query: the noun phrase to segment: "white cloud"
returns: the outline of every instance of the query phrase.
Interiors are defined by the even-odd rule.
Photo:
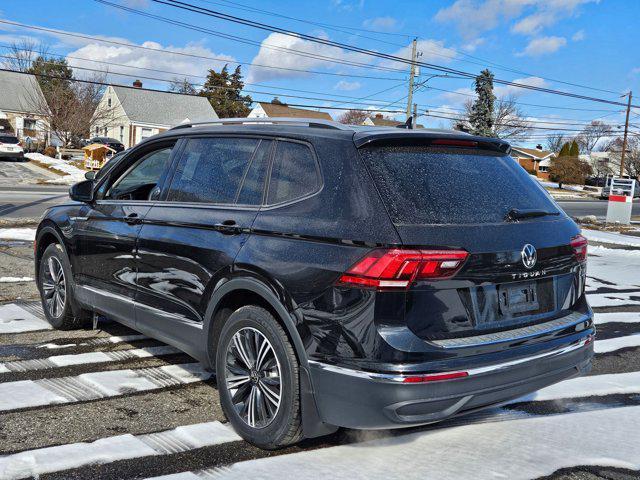
[[[542,37],[531,40],[524,50],[516,55],[518,56],[528,56],[535,57],[555,52],[566,45],[567,41],[564,37],[551,36],[547,37]]]
[[[232,56],[215,53],[200,44],[189,44],[183,47],[164,45],[149,40],[140,45],[154,50],[145,50],[131,46],[120,46],[104,44],[95,42],[83,46],[69,53],[68,57],[84,58],[88,60],[78,60],[74,58],[68,58],[69,63],[74,66],[96,69],[106,69],[113,72],[132,74],[130,78],[145,76],[168,79],[186,76],[195,83],[203,83],[202,79],[188,77],[192,76],[204,76],[210,68],[218,70],[223,67],[225,63],[235,61]],[[170,71],[176,74],[166,74],[155,72],[147,72],[136,70],[136,67]],[[89,60],[101,61],[125,65],[128,67],[110,66]],[[127,78],[119,75],[112,78],[118,83],[125,83]],[[180,53],[200,56],[209,58],[198,58],[180,55]],[[76,74],[81,77],[87,75],[79,69]],[[179,54],[166,53],[170,50]],[[167,86],[163,82],[161,86]]]
[[[332,7],[340,11],[351,12],[357,10],[361,10],[364,6],[365,0],[332,0]]]
[[[448,23],[454,23],[463,37],[470,39],[477,37],[483,32],[496,28],[500,22],[518,20],[512,27],[511,32],[528,35],[535,35],[545,28],[553,25],[561,19],[577,15],[581,5],[589,3],[598,3],[600,0],[458,0],[450,6],[439,10],[434,18],[438,21]]]
[[[365,20],[362,25],[366,28],[373,29],[379,31],[387,32],[395,30],[399,27],[399,23],[397,19],[393,17],[387,16],[383,16]]]
[[[346,51],[340,48],[308,41],[294,36],[277,33],[272,33],[262,41],[259,52],[253,59],[252,63],[261,65],[302,70],[309,69],[326,68],[330,69],[345,68],[344,64],[324,60],[318,57],[322,56],[344,61],[364,63],[369,63],[373,60],[369,55]],[[297,78],[309,76],[308,73],[251,66],[246,81],[251,83],[278,78]],[[298,55],[293,52],[308,54],[308,56]],[[320,37],[327,38],[326,34],[320,33]]]
[[[468,101],[474,99],[476,94],[474,88],[459,88],[451,92],[444,92],[439,96],[446,101],[451,109],[451,105],[458,107]],[[512,85],[494,85],[494,94],[497,98],[512,97],[519,97],[533,91]],[[534,76],[518,78],[512,80],[512,83],[537,87],[548,87],[547,82],[542,78]]]
[[[482,37],[480,37],[470,41],[463,45],[462,45],[461,49],[466,52],[473,53],[479,46],[483,45],[486,41],[486,39]]]
[[[357,81],[353,82],[345,81],[346,80],[341,80],[333,87],[335,90],[350,91],[356,90],[360,88],[361,84]]]
[[[584,30],[579,30],[572,36],[572,40],[575,41],[581,41],[585,39],[585,34]]]

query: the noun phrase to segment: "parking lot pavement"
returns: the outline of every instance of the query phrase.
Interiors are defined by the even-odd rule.
[[[103,321],[97,330],[60,332],[50,329],[37,302],[21,300],[0,304],[0,479],[38,477],[42,479],[131,478],[195,479],[210,478],[318,479],[457,478],[528,478],[581,479],[640,478],[640,274],[640,251],[593,247],[588,270],[587,291],[595,306],[598,335],[593,371],[587,376],[566,381],[499,408],[495,408],[434,425],[398,431],[364,432],[347,430],[280,451],[267,452],[248,445],[231,430],[222,414],[213,377],[189,356],[118,324]]]

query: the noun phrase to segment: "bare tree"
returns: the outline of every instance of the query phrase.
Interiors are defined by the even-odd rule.
[[[562,134],[558,133],[559,134],[552,134],[548,135],[545,144],[546,148],[550,151],[555,153],[559,153],[562,147],[569,139]]]
[[[44,44],[40,43],[28,38],[25,38],[13,43],[8,47],[9,52],[7,56],[8,57],[4,62],[4,66],[9,69],[22,72],[26,72],[30,69],[32,64],[37,58],[46,56],[49,48]]]
[[[38,91],[30,91],[27,96],[28,108],[46,121],[50,133],[61,142],[63,147],[78,145],[81,139],[89,136],[90,125],[96,123],[106,126],[116,120],[116,105],[110,107],[100,102],[105,88],[99,83],[104,83],[106,74],[94,74],[96,75],[83,81],[76,80],[52,83],[46,97]]]
[[[503,139],[519,139],[526,137],[526,133],[532,128],[532,124],[526,118],[526,116],[518,106],[512,96],[499,98],[495,103],[493,113],[493,135]],[[472,113],[473,102],[469,100],[465,104],[465,112],[463,115],[464,119],[454,121],[452,127],[457,130],[467,131],[471,131],[471,124],[469,120]]]
[[[364,121],[371,113],[364,110],[351,109],[345,112],[338,118],[339,123],[354,125],[361,125]]]
[[[596,150],[598,146],[602,146],[601,140],[602,140],[608,137],[612,134],[612,127],[609,125],[603,122],[595,120],[588,125],[586,125],[577,137],[578,144],[582,153],[590,154],[592,151]]]
[[[176,93],[194,95],[198,93],[194,85],[185,77],[181,79],[175,76],[171,81],[169,88],[169,91]]]

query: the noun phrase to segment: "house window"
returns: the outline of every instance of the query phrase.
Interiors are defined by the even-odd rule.
[[[103,130],[103,135],[106,136],[107,136],[108,132],[108,131],[107,127],[104,127]]]
[[[23,126],[24,130],[36,130],[36,120],[34,119],[28,119],[26,118],[25,117]]]
[[[548,167],[546,166],[539,166],[538,171],[541,172],[548,172]]]
[[[108,107],[111,107],[112,105],[112,101],[110,97],[109,96],[107,103],[108,103]]]
[[[120,141],[123,142],[124,142],[124,126],[121,125],[120,128]]]
[[[145,139],[153,135],[153,132],[151,128],[144,128],[144,127],[142,128],[141,137],[143,139]]]
[[[96,136],[99,135],[99,127],[96,126],[95,131]]]

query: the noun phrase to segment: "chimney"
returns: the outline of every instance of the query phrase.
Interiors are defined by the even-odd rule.
[[[142,88],[143,85],[141,81],[137,79],[133,83],[133,87],[138,88]]]
[[[538,150],[542,151],[543,150],[543,146],[541,144],[537,144],[535,148]]]
[[[376,113],[375,116],[376,119],[381,119],[383,118],[383,114],[379,113]]]

